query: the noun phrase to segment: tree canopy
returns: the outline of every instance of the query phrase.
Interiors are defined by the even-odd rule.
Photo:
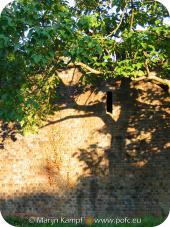
[[[170,56],[170,31],[169,26],[164,23],[164,18],[168,17],[168,12],[164,6],[157,1],[149,0],[144,0],[140,1],[134,0],[76,0],[75,7],[70,7],[67,1],[63,0],[18,0],[8,5],[3,11],[0,18],[0,109],[0,118],[6,121],[19,122],[25,132],[31,130],[36,130],[42,123],[53,108],[53,103],[56,93],[56,87],[59,80],[58,78],[57,71],[62,68],[73,67],[80,67],[84,72],[83,83],[90,83],[93,77],[109,79],[107,78],[122,78],[126,77],[135,80],[145,79],[159,82],[168,86],[170,91],[170,75],[169,77],[170,66],[169,62]]]

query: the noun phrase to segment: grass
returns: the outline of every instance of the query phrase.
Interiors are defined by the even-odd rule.
[[[141,223],[135,224],[94,224],[90,225],[84,224],[72,224],[56,223],[52,225],[52,223],[44,224],[38,223],[40,224],[33,224],[29,223],[28,219],[27,218],[11,217],[6,217],[5,220],[10,224],[14,226],[21,227],[52,227],[50,226],[59,227],[89,227],[87,226],[94,227],[113,227],[111,226],[120,227],[153,227],[158,225],[164,222],[165,218],[156,217],[152,216],[147,216],[149,217],[145,217],[141,218]]]

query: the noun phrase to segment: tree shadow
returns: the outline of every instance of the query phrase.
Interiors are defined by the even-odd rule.
[[[107,202],[108,206],[106,209],[110,214],[136,213],[140,211],[146,213],[160,213],[166,216],[168,208],[167,203],[163,204],[159,201],[159,197],[163,197],[159,184],[164,186],[169,172],[169,159],[166,158],[170,149],[169,142],[170,125],[169,118],[169,105],[170,101],[166,92],[157,85],[152,85],[150,82],[146,83],[143,82],[133,83],[129,80],[123,79],[122,81],[118,80],[111,80],[110,85],[103,81],[94,88],[89,88],[97,94],[99,91],[106,92],[114,87],[113,95],[114,105],[119,106],[120,112],[118,120],[116,122],[111,115],[106,114],[106,107],[105,99],[99,102],[95,102],[90,105],[78,105],[75,101],[75,97],[85,91],[76,89],[70,86],[66,89],[63,83],[60,89],[66,91],[63,104],[59,109],[61,110],[70,107],[74,108],[79,111],[83,111],[88,114],[72,116],[48,123],[53,124],[72,118],[80,118],[94,116],[101,118],[105,125],[98,133],[111,135],[111,142],[109,147],[103,151],[105,153],[99,155],[98,150],[102,149],[96,144],[90,144],[85,149],[81,149],[74,153],[73,157],[77,157],[79,161],[85,164],[84,173],[88,173],[92,179],[93,191],[99,191],[100,186],[99,182],[105,179],[106,181],[108,197],[113,198]],[[81,202],[86,197],[82,190],[77,197],[79,203],[79,207],[82,207]],[[96,196],[93,192],[91,196],[93,208],[95,214],[100,212],[96,210],[95,206]],[[76,91],[75,95],[70,95],[74,92],[67,92],[67,89],[72,89]],[[79,181],[85,181],[84,177],[80,177]],[[155,172],[154,168],[158,168],[159,172]],[[169,197],[168,191],[165,197]],[[169,191],[167,185],[165,190]],[[157,163],[160,158],[160,164]],[[162,176],[165,172],[165,178]],[[142,191],[138,192],[141,187]],[[69,102],[70,105],[65,104]]]
[[[170,151],[169,144],[170,125],[169,118],[169,105],[170,101],[166,93],[154,86],[152,90],[149,83],[142,83],[140,82],[133,84],[127,79],[119,80],[113,79],[107,82],[101,79],[97,81],[96,85],[84,87],[80,85],[64,84],[61,79],[57,92],[58,98],[55,103],[59,111],[70,109],[76,110],[76,114],[59,119],[55,121],[49,120],[44,127],[58,123],[70,119],[77,119],[93,117],[100,118],[105,126],[97,131],[100,135],[110,135],[110,143],[106,148],[101,147],[100,143],[87,143],[86,148],[80,148],[73,154],[73,158],[77,158],[84,165],[83,173],[79,178],[76,186],[68,190],[63,198],[57,195],[53,195],[47,204],[42,202],[42,209],[40,209],[40,205],[35,196],[32,203],[27,203],[26,200],[32,200],[30,195],[26,198],[14,198],[14,205],[10,205],[10,200],[1,203],[2,211],[6,205],[12,207],[16,213],[24,213],[23,210],[29,212],[26,207],[32,207],[33,214],[60,215],[67,213],[70,215],[85,216],[92,215],[100,217],[104,215],[111,216],[132,216],[155,215],[166,217],[169,211],[169,190],[170,186],[168,180],[170,168],[168,152]],[[99,91],[106,95],[107,90],[112,90],[114,106],[113,110],[118,106],[120,111],[116,114],[117,116],[116,120],[112,115],[106,113],[106,99],[105,95],[99,100],[90,101],[90,97],[95,94],[97,98]],[[89,95],[85,98],[81,104],[78,104],[77,97],[86,91],[90,91]],[[43,200],[43,195],[40,193],[38,197]],[[20,203],[25,204],[18,207]]]
[[[14,142],[17,140],[16,135],[19,129],[19,128],[18,124],[14,124],[6,122],[0,121],[0,149],[4,149],[5,141],[8,139]]]
[[[140,99],[144,94],[143,90],[130,89],[130,83],[127,81],[123,81],[119,90],[117,90],[116,96],[119,100],[119,104],[121,105],[121,112],[118,121],[108,125],[106,117],[102,120],[106,123],[104,130],[100,130],[101,133],[111,133],[112,137],[110,148],[106,150],[102,157],[98,155],[98,159],[95,157],[98,149],[97,145],[93,144],[83,150],[81,150],[76,154],[80,161],[86,163],[85,172],[89,167],[92,176],[96,178],[101,177],[103,172],[108,176],[107,187],[111,186],[112,190],[110,192],[110,202],[108,202],[108,212],[113,212],[113,210],[118,214],[139,212],[140,211],[146,213],[159,212],[166,216],[169,209],[169,202],[166,202],[169,196],[169,190],[167,184],[169,173],[170,173],[168,153],[170,150],[170,140],[169,136],[170,130],[170,123],[169,118],[170,110],[168,113],[169,105],[169,100],[166,93],[162,92],[155,93],[154,89],[146,92],[148,92],[144,103]],[[108,165],[102,166],[100,161],[104,159],[108,159]],[[162,185],[167,194],[163,197]],[[95,162],[93,160],[94,158],[99,161]],[[143,84],[143,89],[147,85]],[[146,105],[146,100],[150,101]]]

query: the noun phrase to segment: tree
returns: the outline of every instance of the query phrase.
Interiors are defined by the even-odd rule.
[[[56,87],[58,80],[57,72],[60,68],[75,67],[81,67],[86,76],[83,77],[85,82],[90,83],[94,76],[100,79],[100,75],[106,79],[112,77],[126,77],[135,80],[145,79],[162,83],[168,86],[170,93],[170,81],[169,75],[170,67],[169,63],[170,51],[170,31],[168,26],[164,24],[163,19],[169,15],[165,7],[156,1],[116,0],[94,0],[89,1],[77,0],[75,7],[70,7],[66,0],[39,0],[35,1],[29,0],[20,0],[14,2],[5,8],[0,18],[0,69],[1,73],[0,84],[0,117],[6,121],[15,121],[19,122],[24,131],[35,130],[39,127],[53,108],[53,99],[56,93]],[[139,25],[144,29],[138,30]]]

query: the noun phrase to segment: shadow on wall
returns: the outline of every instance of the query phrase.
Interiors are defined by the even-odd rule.
[[[105,123],[105,127],[99,133],[110,133],[112,137],[110,147],[102,155],[97,153],[100,148],[97,144],[91,144],[85,149],[81,149],[75,154],[82,163],[83,161],[86,165],[83,172],[89,172],[96,180],[91,184],[97,189],[96,196],[93,192],[91,196],[93,200],[94,210],[96,214],[101,213],[97,208],[105,205],[105,201],[101,199],[99,177],[106,180],[104,190],[110,194],[106,209],[108,214],[112,215],[113,213],[119,215],[142,212],[146,214],[157,213],[168,214],[169,210],[170,183],[168,179],[170,175],[170,162],[169,158],[170,146],[170,118],[169,99],[165,93],[160,91],[159,87],[150,83],[140,83],[132,84],[128,81],[122,81],[120,88],[115,91],[114,96],[114,100],[116,104],[121,106],[121,112],[118,120],[114,124],[109,115],[98,115]],[[95,202],[99,194],[99,199],[102,203]],[[108,163],[103,165],[103,160],[108,160]],[[132,88],[136,86],[136,89]]]
[[[98,133],[106,134],[111,136],[110,146],[102,152],[99,144],[90,144],[84,149],[80,149],[72,155],[85,164],[84,173],[79,179],[79,183],[73,188],[69,189],[67,193],[62,197],[55,195],[50,195],[43,193],[28,195],[24,197],[5,201],[0,201],[1,206],[1,210],[8,210],[7,214],[11,213],[30,214],[45,216],[60,216],[63,214],[68,214],[68,216],[82,216],[86,215],[103,216],[126,216],[157,215],[166,217],[169,211],[170,185],[168,179],[170,175],[169,155],[170,147],[170,118],[170,110],[169,108],[170,100],[164,92],[159,86],[149,83],[140,82],[133,84],[128,80],[123,79],[122,81],[111,80],[108,84],[102,81],[94,86],[84,88],[80,85],[66,85],[61,81],[58,90],[59,97],[56,103],[60,111],[71,107],[79,111],[84,111],[84,114],[70,116],[53,121],[49,121],[46,126],[55,124],[70,119],[77,119],[94,116],[103,120],[105,126]],[[120,111],[118,119],[114,120],[112,116],[105,113],[105,99],[101,98],[100,102],[97,100],[91,103],[86,99],[82,105],[77,104],[76,99],[80,94],[84,93],[86,89],[91,91],[90,95],[87,99],[93,94],[97,95],[99,91],[106,93],[108,90],[113,89],[113,101],[115,106],[119,106]]]
[[[16,133],[17,133],[19,128],[18,124],[9,123],[1,121],[0,122],[0,149],[4,149],[5,140],[8,139],[9,139],[14,142],[18,139],[16,137]]]

